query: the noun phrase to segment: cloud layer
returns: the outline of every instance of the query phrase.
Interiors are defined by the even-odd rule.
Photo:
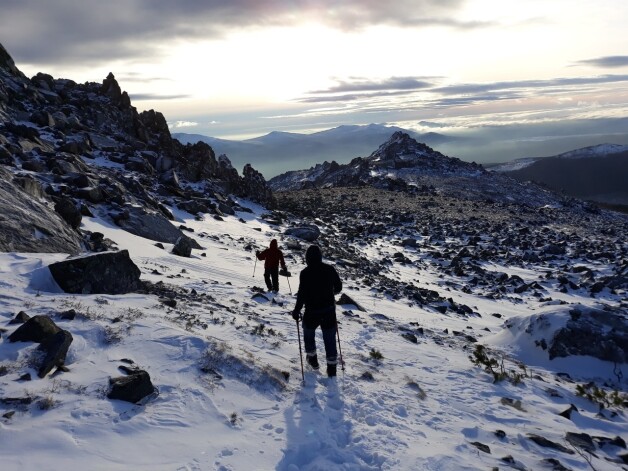
[[[349,106],[356,101],[364,109],[374,106],[381,111],[384,102],[388,101],[390,109],[429,107],[433,108],[452,107],[491,102],[523,99],[529,97],[557,97],[562,95],[570,97],[610,85],[623,85],[628,88],[628,74],[610,74],[601,76],[560,78],[543,80],[527,80],[453,84],[441,86],[437,82],[443,78],[429,77],[395,77],[370,81],[364,78],[345,80],[339,80],[338,84],[325,90],[315,90],[298,99],[299,102],[312,104],[345,103]],[[393,99],[403,97],[403,105]]]
[[[304,21],[313,21],[344,30],[355,30],[374,25],[388,25],[406,27],[418,27],[434,25],[465,29],[485,26],[485,22],[457,21],[454,15],[466,0],[398,0],[394,2],[382,2],[378,0],[245,0],[176,0],[109,0],[105,2],[98,0],[0,0],[0,26],[5,44],[20,61],[34,63],[92,62],[123,58],[130,59],[159,54],[159,46],[164,43],[185,39],[205,39],[220,38],[230,31],[245,28],[297,25]]]
[[[602,68],[613,68],[628,67],[628,56],[606,56],[602,57],[584,60],[578,61],[578,64],[589,65]]]

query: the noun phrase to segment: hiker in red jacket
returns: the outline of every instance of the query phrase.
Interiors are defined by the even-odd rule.
[[[263,252],[256,251],[256,255],[259,260],[265,260],[264,269],[265,267],[264,278],[268,290],[277,293],[279,289],[279,285],[278,281],[279,277],[279,265],[281,264],[282,270],[287,271],[286,265],[284,259],[283,253],[278,248],[277,239],[271,240],[269,248],[262,251]]]

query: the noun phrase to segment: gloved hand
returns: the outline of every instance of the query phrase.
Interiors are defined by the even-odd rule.
[[[296,310],[292,312],[292,316],[295,321],[299,321],[301,316],[301,315],[300,311],[296,311]]]

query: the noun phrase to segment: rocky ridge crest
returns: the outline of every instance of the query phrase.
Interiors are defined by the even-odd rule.
[[[435,194],[473,200],[488,200],[509,203],[518,203],[534,206],[560,203],[562,198],[534,184],[517,182],[512,178],[486,171],[481,165],[446,156],[424,144],[418,142],[406,133],[397,131],[384,143],[368,157],[357,157],[347,164],[342,165],[335,162],[319,164],[307,170],[291,171],[273,178],[268,182],[274,191],[286,191],[313,188],[364,186],[392,190],[402,190],[412,193]]]

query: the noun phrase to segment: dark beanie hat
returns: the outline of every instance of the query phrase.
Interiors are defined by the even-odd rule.
[[[320,249],[317,245],[312,245],[307,249],[305,257],[306,263],[309,266],[322,263],[322,253]]]

